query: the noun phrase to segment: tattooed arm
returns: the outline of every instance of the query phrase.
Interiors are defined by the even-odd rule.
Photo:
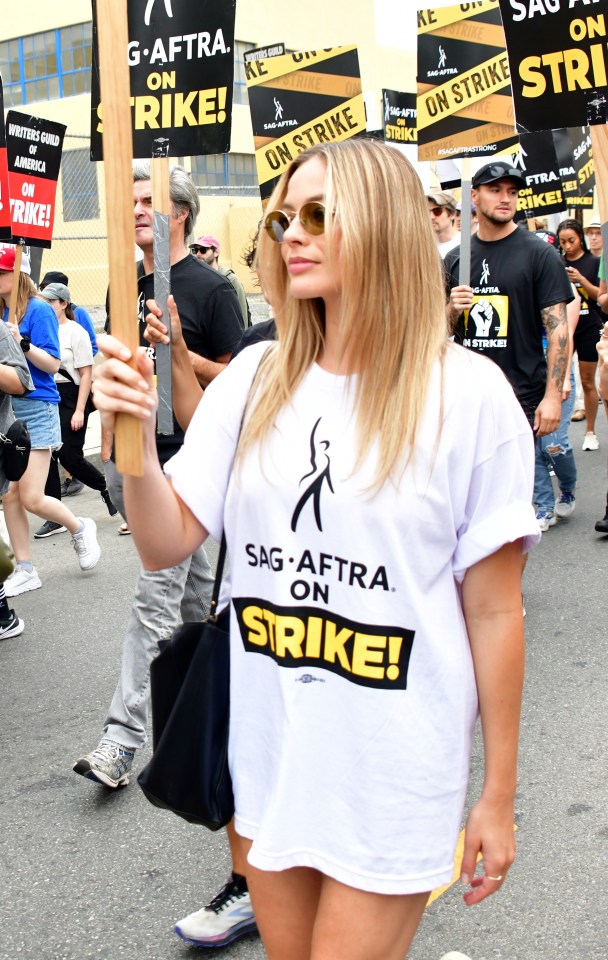
[[[544,436],[556,430],[561,420],[561,408],[562,390],[568,366],[568,343],[569,339],[566,303],[562,302],[541,309],[541,317],[546,331],[547,345],[547,383],[544,397],[536,411],[534,426],[536,436]]]

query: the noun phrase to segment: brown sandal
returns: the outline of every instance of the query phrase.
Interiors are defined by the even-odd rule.
[[[131,532],[126,522],[123,522],[118,528],[118,534],[121,536],[131,535]]]

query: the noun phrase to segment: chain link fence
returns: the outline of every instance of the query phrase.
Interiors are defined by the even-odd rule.
[[[69,134],[65,137],[57,197],[53,242],[51,249],[43,252],[41,277],[48,270],[60,270],[67,274],[73,299],[90,312],[98,329],[102,327],[105,319],[105,302],[108,279],[107,227],[103,163],[90,162],[90,139],[88,135]],[[220,265],[232,267],[246,288],[254,320],[266,315],[256,278],[242,262],[242,257],[254,237],[262,212],[258,188],[245,183],[243,186],[197,187],[201,200],[201,210],[192,239],[205,234],[215,235],[220,243]],[[125,258],[137,259],[138,251],[134,242],[133,247],[124,251]],[[187,157],[182,163],[188,169],[192,168]]]

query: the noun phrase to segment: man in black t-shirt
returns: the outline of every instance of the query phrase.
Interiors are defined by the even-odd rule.
[[[136,750],[146,744],[146,728],[149,710],[149,667],[158,652],[158,642],[169,639],[178,623],[180,612],[184,622],[200,620],[207,613],[214,579],[203,547],[185,562],[173,568],[152,572],[141,568],[131,614],[124,640],[120,678],[104,724],[104,734],[97,748],[74,763],[75,772],[111,788],[127,785]],[[186,245],[201,207],[194,183],[186,172],[177,166],[170,174],[171,217],[169,234],[171,291],[178,310],[187,353],[179,352],[183,362],[190,362],[200,386],[204,388],[225,368],[243,332],[239,305],[234,289],[226,279],[191,256]],[[148,302],[154,298],[153,215],[149,164],[134,164],[134,209],[136,242],[144,254],[138,272],[140,341],[154,360],[156,350],[144,337]],[[207,943],[204,929],[199,943],[215,946],[255,931],[256,926],[244,876],[235,874],[213,901],[218,910],[207,915],[214,920]],[[157,450],[162,465],[182,446],[184,433],[176,422],[173,436],[157,435]],[[124,516],[121,478],[110,460],[106,465],[111,494]],[[172,367],[175,379],[186,369],[181,382],[191,379],[192,394],[199,392],[188,368],[181,367],[174,353]],[[163,521],[150,517],[151,524]]]
[[[179,567],[153,572],[141,569],[132,612],[124,642],[121,677],[104,726],[104,736],[96,750],[75,762],[74,770],[87,778],[113,788],[127,784],[135,750],[145,744],[149,702],[148,679],[150,662],[158,652],[158,642],[168,638],[177,624],[180,611],[184,620],[200,620],[210,599],[214,579],[203,549]],[[170,174],[171,211],[169,237],[172,292],[179,310],[189,358],[199,383],[204,387],[225,368],[242,332],[238,302],[233,289],[227,281],[192,258],[186,244],[200,208],[196,187],[187,172],[176,166]],[[147,301],[153,298],[153,211],[149,164],[137,162],[134,166],[134,199],[135,241],[144,254],[138,273],[139,297],[137,307],[141,343],[155,360],[155,348],[143,339]],[[157,435],[157,446],[161,464],[167,461],[183,443],[183,432],[176,422],[174,436]],[[109,459],[105,468],[112,497],[124,515],[122,479]]]
[[[572,298],[572,291],[557,252],[530,232],[518,230],[514,220],[519,190],[526,186],[520,172],[507,163],[498,161],[484,165],[472,178],[472,199],[477,209],[480,230],[471,238],[471,285],[459,285],[458,278],[460,247],[446,254],[445,263],[450,291],[449,312],[457,341],[495,361],[507,376],[537,437],[547,435],[558,428],[561,417],[562,389],[566,373],[568,354],[568,335],[566,305]],[[543,347],[543,332],[547,333],[546,359]]]

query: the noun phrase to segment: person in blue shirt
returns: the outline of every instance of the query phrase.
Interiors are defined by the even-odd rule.
[[[89,314],[84,308],[71,303],[70,305],[74,314],[75,321],[81,325],[86,331],[90,339],[94,357],[97,353],[98,349],[96,335],[93,323]],[[67,275],[60,271],[48,271],[41,280],[39,287],[40,291],[44,291],[45,287],[52,283],[59,283],[69,287],[69,281]]]
[[[36,288],[29,275],[30,269],[28,257],[23,256],[19,276],[15,277],[15,247],[8,245],[0,249],[0,314],[25,355],[35,389],[26,396],[13,398],[13,408],[17,419],[24,421],[30,434],[31,448],[27,469],[19,481],[13,482],[3,498],[5,518],[16,561],[16,568],[5,584],[6,597],[12,597],[41,587],[41,580],[32,562],[27,511],[59,523],[70,531],[80,567],[83,571],[92,569],[99,562],[100,550],[96,535],[96,524],[92,519],[77,517],[58,500],[44,494],[52,451],[61,446],[61,432],[58,408],[60,397],[54,377],[60,366],[60,353],[57,317],[49,304],[37,297]],[[17,289],[15,312],[9,319],[9,305],[14,285]]]

